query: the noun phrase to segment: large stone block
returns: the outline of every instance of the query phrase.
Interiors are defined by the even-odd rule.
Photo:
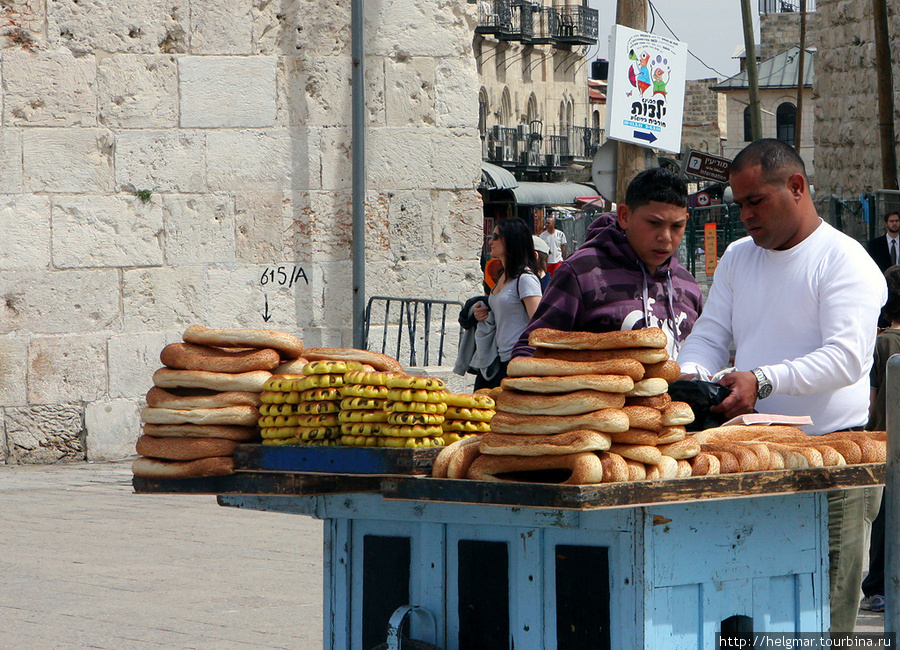
[[[352,197],[350,192],[346,191],[335,192],[318,191],[314,192],[297,192],[292,195],[291,212],[293,221],[290,228],[292,249],[297,257],[304,259],[333,261],[350,259],[352,251]]]
[[[0,188],[3,188],[3,193],[17,193],[23,190],[22,143],[22,133],[20,129],[5,128],[0,131]]]
[[[327,56],[292,56],[285,59],[284,63],[288,94],[287,98],[290,112],[290,125],[315,125],[326,126],[349,125],[351,121],[351,61],[349,57]],[[367,77],[370,67],[377,67],[370,64],[367,68]],[[367,84],[367,92],[371,88]]]
[[[141,400],[153,384],[152,374],[161,367],[160,353],[167,344],[181,341],[181,332],[154,332],[150,331],[116,335],[111,336],[108,341],[109,387],[108,394],[111,399],[124,398],[132,400]]]
[[[243,190],[235,193],[235,218],[236,256],[238,261],[246,263],[266,263],[281,259],[287,251],[285,232],[285,213],[290,204],[290,200],[284,197],[288,196],[282,191],[261,191]]]
[[[85,460],[83,413],[81,405],[61,403],[6,409],[4,418],[8,451],[6,462],[22,464]]]
[[[49,337],[35,337],[30,340],[28,360],[28,404],[53,404],[76,401],[93,401],[106,395],[108,379],[106,349],[106,334],[86,334],[82,335],[64,335]]]
[[[48,272],[30,271],[0,272],[0,335],[15,332],[34,334],[49,334],[114,330],[121,328],[120,297],[120,284],[117,270],[100,270],[92,269]]]
[[[91,53],[95,52],[163,54],[188,52],[190,15],[189,0],[118,0],[114,3],[103,0],[56,0],[47,4],[47,28],[51,47],[65,47],[76,53]]]
[[[431,125],[435,124],[435,74],[436,58],[421,57],[400,57],[384,59],[385,73],[385,105],[386,123],[390,126]]]
[[[113,128],[175,128],[178,124],[178,82],[176,61],[172,55],[119,55],[100,59],[97,64],[97,77],[99,116],[101,124]]]
[[[366,40],[373,53],[380,56],[392,56],[401,55],[462,58],[471,55],[471,46],[474,27],[465,3],[452,0],[423,1],[419,0],[394,0],[383,3],[370,3],[366,5]],[[384,25],[390,25],[391,29],[385,29]],[[403,38],[397,38],[397,34],[402,34]],[[429,29],[421,29],[424,24]]]
[[[238,189],[277,190],[291,187],[291,171],[296,157],[299,165],[308,165],[309,160],[303,139],[292,139],[286,129],[254,131],[232,130],[211,131],[207,134],[208,182],[210,191],[229,191]]]
[[[191,53],[196,54],[212,55],[235,54],[252,54],[253,15],[259,13],[254,6],[260,4],[251,0],[232,0],[228,2],[193,3],[191,7]]]
[[[434,158],[434,137],[436,130],[428,128],[406,127],[369,128],[366,157],[367,186],[374,190],[394,190],[415,189],[432,186],[433,175],[430,168]]]
[[[23,406],[27,404],[27,369],[28,349],[27,338],[20,336],[4,336],[0,341],[3,352],[0,356],[0,406]]]
[[[428,134],[433,143],[433,156],[430,167],[431,175],[426,186],[432,189],[458,190],[463,189],[475,189],[480,181],[481,140],[476,125],[468,128],[438,129]]]
[[[276,58],[268,56],[244,57],[205,56],[201,57],[186,57],[179,60],[179,75],[181,126],[187,128],[193,127],[212,128],[251,127],[265,128],[274,126],[276,114]]]
[[[483,204],[480,194],[474,190],[461,190],[456,192],[446,191],[431,191],[431,198],[433,209],[432,221],[434,249],[432,254],[436,255],[438,261],[451,263],[455,260],[467,261],[478,260],[483,240]]]
[[[414,260],[428,260],[434,258],[434,247],[432,223],[434,217],[431,194],[426,191],[400,191],[393,194],[389,202],[388,215],[392,258],[402,264]]]
[[[91,462],[110,461],[125,459],[136,455],[135,444],[141,433],[140,414],[140,406],[133,400],[111,400],[91,403],[86,405],[84,414],[86,435],[85,437],[86,459]]]
[[[206,282],[206,267],[198,265],[170,267],[150,269],[126,270],[122,271],[122,299],[126,332],[162,331],[182,330],[192,324],[206,324],[208,298]]]
[[[319,157],[318,164],[321,171],[321,182],[319,187],[309,185],[313,189],[320,189],[333,191],[350,189],[352,185],[352,130],[348,127],[327,127],[310,129],[309,144],[311,151],[315,151]],[[367,175],[370,169],[368,148],[371,143],[370,139],[367,143],[366,163]],[[395,155],[402,155],[404,142],[398,148],[395,141]],[[367,185],[371,180],[371,176],[367,176]],[[372,129],[366,132],[371,133],[379,129]]]
[[[112,191],[114,177],[112,155],[114,147],[114,137],[111,131],[91,128],[73,129],[33,128],[23,131],[24,187],[29,192],[74,193],[107,193]]]
[[[254,51],[265,54],[274,53],[287,54],[298,53],[321,55],[350,55],[350,0],[335,0],[329,3],[311,2],[307,0],[285,0],[278,3],[258,3],[252,11],[252,39]]]
[[[55,196],[52,205],[52,241],[54,265],[58,268],[82,268],[156,266],[163,264],[163,253],[160,235],[163,230],[163,212],[158,200],[146,202],[133,195],[110,196]]]
[[[50,218],[50,202],[47,196],[21,196],[0,194],[0,224],[3,224],[4,235],[0,240],[0,267],[4,270],[49,268],[51,261],[50,239],[51,235]]]
[[[234,202],[232,196],[208,194],[206,195],[165,195],[161,197],[165,218],[165,259],[168,264],[225,263],[233,262],[235,258]]]
[[[136,131],[120,131],[117,135],[115,156],[116,184],[120,191],[132,191],[146,189],[156,192],[166,192],[197,193],[206,191],[206,135],[202,132],[187,130],[171,131],[140,130]]]
[[[4,125],[61,126],[97,126],[96,72],[94,59],[89,57],[77,58],[67,49],[53,52],[9,49],[4,51],[2,59],[2,69],[4,88]]]
[[[47,48],[47,41],[44,31],[44,26],[46,18],[45,4],[44,0],[6,0],[3,5],[3,16],[5,23],[3,33],[3,48],[20,47],[27,50]]]
[[[445,60],[441,59],[435,69],[435,124],[440,127],[470,127],[478,122],[478,95],[479,85],[474,63],[468,64],[466,60],[455,59]]]

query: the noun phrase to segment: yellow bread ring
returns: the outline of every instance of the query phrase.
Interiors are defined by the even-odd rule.
[[[325,439],[300,440],[297,444],[301,446],[337,446],[340,444],[338,439],[325,438]]]
[[[339,401],[343,398],[340,389],[334,388],[315,388],[300,392],[300,401],[306,402],[321,401]]]
[[[403,412],[391,412],[386,419],[388,423],[394,425],[440,425],[444,420],[444,416],[436,414],[415,413]]]
[[[296,391],[291,391],[287,392],[281,391],[265,391],[260,394],[260,400],[265,404],[274,404],[278,405],[285,404],[298,404],[301,400],[300,393]]]
[[[339,426],[323,426],[321,427],[297,427],[297,431],[302,440],[307,440],[334,439],[340,437],[340,430]]]
[[[292,416],[298,419],[296,426],[305,427],[336,427],[339,423],[336,412],[330,414],[311,414]]]
[[[445,416],[448,419],[482,421],[489,422],[494,414],[494,410],[490,409],[477,409],[465,407],[448,406]]]
[[[261,444],[268,445],[278,446],[295,445],[299,445],[301,442],[301,438],[294,436],[296,437],[284,438],[274,438],[264,439]]]
[[[442,402],[435,403],[421,402],[386,401],[383,405],[383,410],[391,412],[403,412],[426,413],[442,414],[446,413],[447,405]]]
[[[302,402],[295,405],[293,413],[298,414],[320,414],[339,413],[339,405],[337,402],[329,401],[313,401],[309,402]]]
[[[366,436],[374,436],[381,435],[384,424],[383,423],[361,422],[357,422],[353,423],[342,423],[340,426],[341,433],[344,435],[352,435],[357,436],[361,435]]]
[[[376,386],[386,386],[388,377],[395,373],[381,372],[351,371],[344,374],[344,378],[345,384],[354,384]]]
[[[386,384],[388,388],[399,389],[412,389],[419,390],[436,391],[445,389],[445,384],[441,379],[429,377],[393,375],[387,378]]]
[[[276,416],[267,416],[260,418],[258,424],[261,428],[284,427],[295,427],[301,424],[298,415],[278,415]]]
[[[441,424],[444,431],[475,433],[485,433],[490,431],[490,426],[489,422],[481,421],[457,420],[446,420]]]
[[[347,434],[340,436],[340,444],[347,446],[370,447],[377,447],[379,439],[375,436],[368,436],[360,435],[358,436]]]
[[[263,439],[284,438],[289,438],[297,435],[297,427],[263,427],[261,430],[261,436]]]
[[[319,360],[308,363],[302,367],[301,373],[308,376],[312,375],[335,374],[339,374],[343,375],[349,371],[361,371],[365,369],[361,363],[354,361],[324,360]]]
[[[345,384],[342,388],[342,395],[345,397],[360,397],[372,399],[385,399],[389,389],[385,386],[354,384],[349,385]]]
[[[378,410],[382,407],[384,400],[378,399],[371,399],[363,397],[345,397],[340,403],[341,410]]]
[[[304,377],[300,379],[294,380],[292,390],[304,391],[316,388],[338,388],[344,385],[343,374],[317,374]]]
[[[445,403],[449,406],[484,409],[493,409],[495,406],[495,402],[490,396],[483,394],[447,394],[444,399]]]
[[[387,422],[388,412],[381,410],[343,410],[338,413],[338,419],[340,423],[357,422]]]
[[[263,391],[283,392],[293,390],[290,387],[295,379],[302,379],[304,375],[274,375],[266,380],[263,385]],[[285,384],[287,384],[288,388],[285,388]]]
[[[445,432],[439,439],[443,445],[449,445],[460,440],[476,436],[479,434],[473,433],[449,432]]]
[[[382,437],[378,439],[379,446],[397,448],[426,448],[443,446],[443,441],[441,437],[422,436],[424,437]]]
[[[389,390],[386,398],[393,401],[414,402],[444,403],[444,397],[447,393],[441,390],[409,389],[398,389],[394,388]]]
[[[443,431],[440,425],[384,425],[382,431],[382,435],[396,437],[414,437],[437,436],[442,435]]]

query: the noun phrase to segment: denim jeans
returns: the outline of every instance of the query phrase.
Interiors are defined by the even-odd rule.
[[[866,524],[871,525],[879,510],[883,488],[874,487],[829,491],[828,496],[829,538],[829,561],[831,633],[852,633],[856,622],[859,606],[866,532]]]

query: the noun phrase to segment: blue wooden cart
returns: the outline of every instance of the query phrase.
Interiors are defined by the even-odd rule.
[[[238,456],[244,469],[230,477],[194,481],[188,491],[217,493],[220,505],[314,516],[325,521],[324,557],[325,580],[324,647],[369,649],[384,641],[387,622],[396,608],[409,604],[428,610],[437,622],[437,645],[448,650],[480,648],[703,649],[715,647],[716,634],[739,638],[747,632],[822,632],[828,629],[827,489],[864,487],[884,482],[883,464],[590,486],[464,481],[403,474],[336,474],[310,470],[291,470],[298,452],[247,447]],[[186,491],[182,487],[135,479],[138,491]],[[412,639],[423,633],[414,619],[409,633]]]

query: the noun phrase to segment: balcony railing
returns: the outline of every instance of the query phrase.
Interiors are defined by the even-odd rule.
[[[498,36],[503,35],[512,34],[513,29],[511,5],[510,0],[478,0],[477,10],[478,16],[477,20],[476,33],[487,34],[492,34]]]
[[[800,11],[800,4],[799,0],[759,0],[759,13],[763,14],[786,13],[796,13]],[[807,13],[816,11],[816,0],[806,0],[806,9]]]
[[[576,44],[596,44],[598,36],[598,10],[583,6],[565,6],[557,8],[558,20],[556,39],[559,43]]]
[[[515,168],[553,168],[560,169],[574,160],[586,161],[592,160],[597,150],[605,139],[603,129],[588,127],[552,127],[550,135],[542,135],[526,125],[515,127],[503,127],[495,124],[483,136],[483,157],[488,161],[501,166]]]
[[[567,45],[584,44],[591,45],[597,43],[598,31],[598,10],[583,6],[546,7],[535,0],[477,0],[477,20],[476,33],[493,35],[499,40],[517,40],[526,43]]]
[[[534,35],[534,4],[528,0],[511,0],[509,3],[509,10],[511,18],[511,25],[509,31],[498,33],[496,37],[500,40],[518,40],[527,43],[531,43]]]

